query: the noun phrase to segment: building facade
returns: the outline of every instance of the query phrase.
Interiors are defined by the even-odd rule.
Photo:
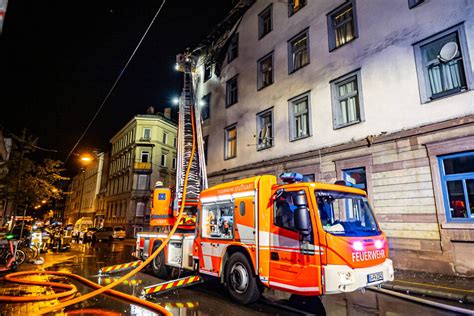
[[[79,218],[88,218],[92,220],[95,226],[100,226],[101,222],[99,218],[100,214],[96,214],[97,210],[97,202],[96,200],[99,193],[100,185],[103,180],[104,175],[103,168],[104,170],[105,154],[103,153],[97,153],[89,164],[84,166],[83,170],[73,178],[70,184],[69,189],[70,194],[66,200],[65,207],[64,216],[67,220],[67,224],[74,224]]]
[[[176,165],[176,148],[177,124],[171,120],[169,115],[157,114],[150,113],[136,116],[131,120],[117,133],[110,140],[112,147],[110,155],[110,161],[105,202],[105,225],[117,225],[124,226],[131,237],[138,231],[149,228],[150,200],[152,190],[156,182],[160,181],[166,186],[174,186]]]
[[[210,185],[257,174],[277,174],[288,170],[302,173],[310,180],[329,182],[345,180],[367,191],[381,226],[389,237],[391,256],[397,268],[474,276],[474,139],[474,75],[474,3],[467,1],[415,0],[375,1],[366,0],[280,1],[261,0],[254,3],[226,36],[225,58],[219,58],[213,49],[201,56],[198,88]]]

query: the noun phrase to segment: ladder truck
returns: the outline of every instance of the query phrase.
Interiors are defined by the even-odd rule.
[[[163,228],[174,224],[177,209],[183,202],[187,211],[187,219],[180,223],[180,231],[174,234],[165,249],[151,262],[154,275],[165,279],[173,268],[192,272],[197,275],[217,278],[227,290],[231,298],[246,305],[257,300],[265,288],[289,292],[296,303],[306,298],[319,302],[320,295],[348,292],[393,280],[394,274],[392,262],[388,257],[388,245],[386,236],[380,227],[373,212],[366,192],[343,183],[330,184],[314,182],[303,182],[303,177],[296,173],[282,173],[279,180],[273,175],[261,175],[220,184],[210,188],[207,187],[199,113],[194,105],[193,75],[196,59],[189,53],[177,57],[179,67],[184,73],[184,87],[179,110],[178,141],[178,169],[175,192],[157,185],[153,193],[153,205],[151,213],[151,225],[162,228],[162,232],[138,232],[134,256],[145,260],[167,237]],[[189,193],[186,201],[182,201],[183,171],[189,160],[192,164],[188,187]],[[196,137],[197,149],[195,155],[191,157],[192,137]]]

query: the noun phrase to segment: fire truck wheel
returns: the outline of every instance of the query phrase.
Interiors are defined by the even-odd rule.
[[[292,294],[289,300],[290,306],[291,306],[302,311],[320,316],[326,316],[326,312],[321,300],[320,297],[314,296],[308,296],[306,297],[298,295]]]
[[[167,278],[168,276],[168,270],[165,264],[165,262],[164,251],[161,251],[153,260],[151,266],[152,266],[153,274],[157,277],[163,279]],[[153,248],[153,253],[161,245],[159,244],[155,244]]]
[[[232,255],[227,263],[225,271],[225,277],[226,287],[231,297],[239,302],[243,304],[248,304],[257,301],[261,294],[254,274],[246,256],[243,253],[237,252]]]

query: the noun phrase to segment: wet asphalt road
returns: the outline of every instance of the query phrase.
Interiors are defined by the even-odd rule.
[[[268,299],[248,306],[243,306],[233,302],[226,296],[225,290],[216,284],[211,283],[187,289],[182,289],[166,293],[153,299],[153,301],[165,307],[175,315],[185,316],[190,315],[239,315],[299,315],[303,314],[284,308],[286,301],[269,293],[265,295]],[[452,315],[452,314],[382,294],[369,291],[363,294],[359,291],[351,294],[326,296],[322,299],[328,315],[410,315],[414,316],[423,315]],[[74,244],[69,256],[65,253],[60,255],[63,261],[53,265],[47,270],[58,270],[78,274],[100,284],[105,285],[114,281],[114,275],[99,278],[97,272],[100,267],[134,261],[130,254],[133,247],[122,242],[112,242],[80,245]],[[66,314],[83,315],[157,315],[141,307],[101,295],[66,309]],[[120,291],[139,296],[143,287],[162,282],[149,272],[140,272],[134,278],[115,288]],[[82,293],[91,291],[78,283],[74,282]],[[78,310],[85,311],[78,314]]]

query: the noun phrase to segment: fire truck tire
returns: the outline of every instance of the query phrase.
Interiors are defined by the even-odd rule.
[[[289,300],[290,306],[305,312],[313,314],[320,316],[326,316],[326,312],[321,300],[320,297],[314,296],[308,296],[306,297],[298,295],[292,294]]]
[[[260,298],[261,292],[257,283],[255,276],[247,258],[242,252],[237,252],[232,255],[227,263],[225,271],[225,282],[229,295],[234,299],[242,304],[247,304],[255,302]]]
[[[161,279],[166,279],[168,276],[168,270],[165,264],[165,260],[164,253],[163,251],[157,255],[151,263],[153,274],[157,277]],[[160,243],[156,243],[153,248],[153,253],[162,244]]]

